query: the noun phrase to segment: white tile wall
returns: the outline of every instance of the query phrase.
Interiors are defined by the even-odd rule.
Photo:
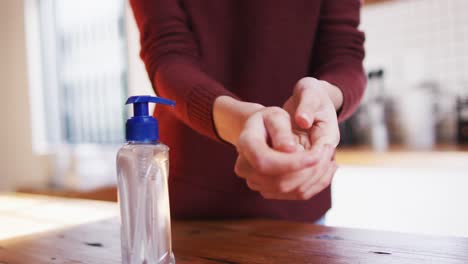
[[[468,83],[468,0],[395,0],[380,4],[365,6],[362,11],[362,23],[361,27],[366,33],[366,53],[365,65],[368,70],[380,67],[386,69],[387,79],[391,92],[397,92],[408,84],[427,79],[440,81],[446,87],[457,93],[462,89],[468,89],[468,85],[460,89],[460,83]]]

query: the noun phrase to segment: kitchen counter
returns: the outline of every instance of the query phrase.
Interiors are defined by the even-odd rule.
[[[332,208],[327,215],[326,224],[355,228],[364,228],[391,231],[407,232],[430,235],[444,235],[468,237],[468,210],[463,209],[468,207],[468,193],[465,188],[468,184],[468,147],[460,145],[439,145],[430,150],[414,150],[393,144],[387,152],[377,152],[366,146],[340,146],[337,151],[336,158],[340,167],[335,175],[332,186],[333,204]]]
[[[339,165],[352,166],[394,167],[422,167],[445,168],[461,168],[468,169],[468,146],[456,145],[438,145],[429,150],[416,150],[397,145],[392,145],[388,151],[382,152],[376,151],[367,146],[338,146],[336,154],[336,159]]]
[[[462,238],[409,235],[407,234],[320,226],[311,224],[266,220],[239,220],[235,221],[173,221],[173,246],[177,263],[233,264],[238,263],[408,263],[468,263],[468,239]],[[95,264],[120,263],[120,242],[118,218],[118,209],[115,203],[31,195],[4,194],[0,196],[0,264],[83,263]]]

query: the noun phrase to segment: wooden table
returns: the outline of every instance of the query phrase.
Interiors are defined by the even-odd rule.
[[[265,220],[239,220],[237,221],[174,221],[173,226],[173,245],[177,263],[209,263],[213,264],[260,263],[394,263],[468,263],[468,239],[451,237],[430,237],[393,233],[319,226],[310,224]],[[120,263],[120,242],[117,205],[113,203],[39,196],[6,194],[0,196],[0,264],[85,263]]]

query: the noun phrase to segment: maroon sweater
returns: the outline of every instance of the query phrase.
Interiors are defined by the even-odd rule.
[[[260,217],[307,221],[312,221],[323,215],[331,207],[330,188],[307,201],[289,201],[265,200],[256,192],[249,190],[244,180],[237,178],[233,171],[236,155],[235,148],[220,141],[213,124],[212,109],[215,98],[221,95],[229,95],[268,106],[281,106],[291,94],[295,83],[303,77],[310,76],[330,82],[343,90],[344,102],[339,117],[342,121],[354,111],[363,93],[365,82],[362,65],[364,34],[357,29],[359,22],[360,0],[130,0],[141,36],[141,55],[157,94],[177,101],[176,109],[158,108],[155,114],[159,119],[161,140],[171,147],[170,159],[171,163],[169,180],[171,213],[176,218],[205,218]]]

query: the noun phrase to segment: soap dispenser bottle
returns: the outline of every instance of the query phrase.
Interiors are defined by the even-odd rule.
[[[126,137],[127,143],[119,151],[117,155],[117,167],[118,189],[121,219],[121,247],[122,263],[127,264],[173,264],[175,261],[171,246],[171,229],[168,188],[169,148],[159,141],[158,126],[157,120],[149,114],[148,103],[164,104],[174,106],[174,102],[164,98],[148,96],[131,96],[125,104],[133,104],[134,116],[126,121]]]

